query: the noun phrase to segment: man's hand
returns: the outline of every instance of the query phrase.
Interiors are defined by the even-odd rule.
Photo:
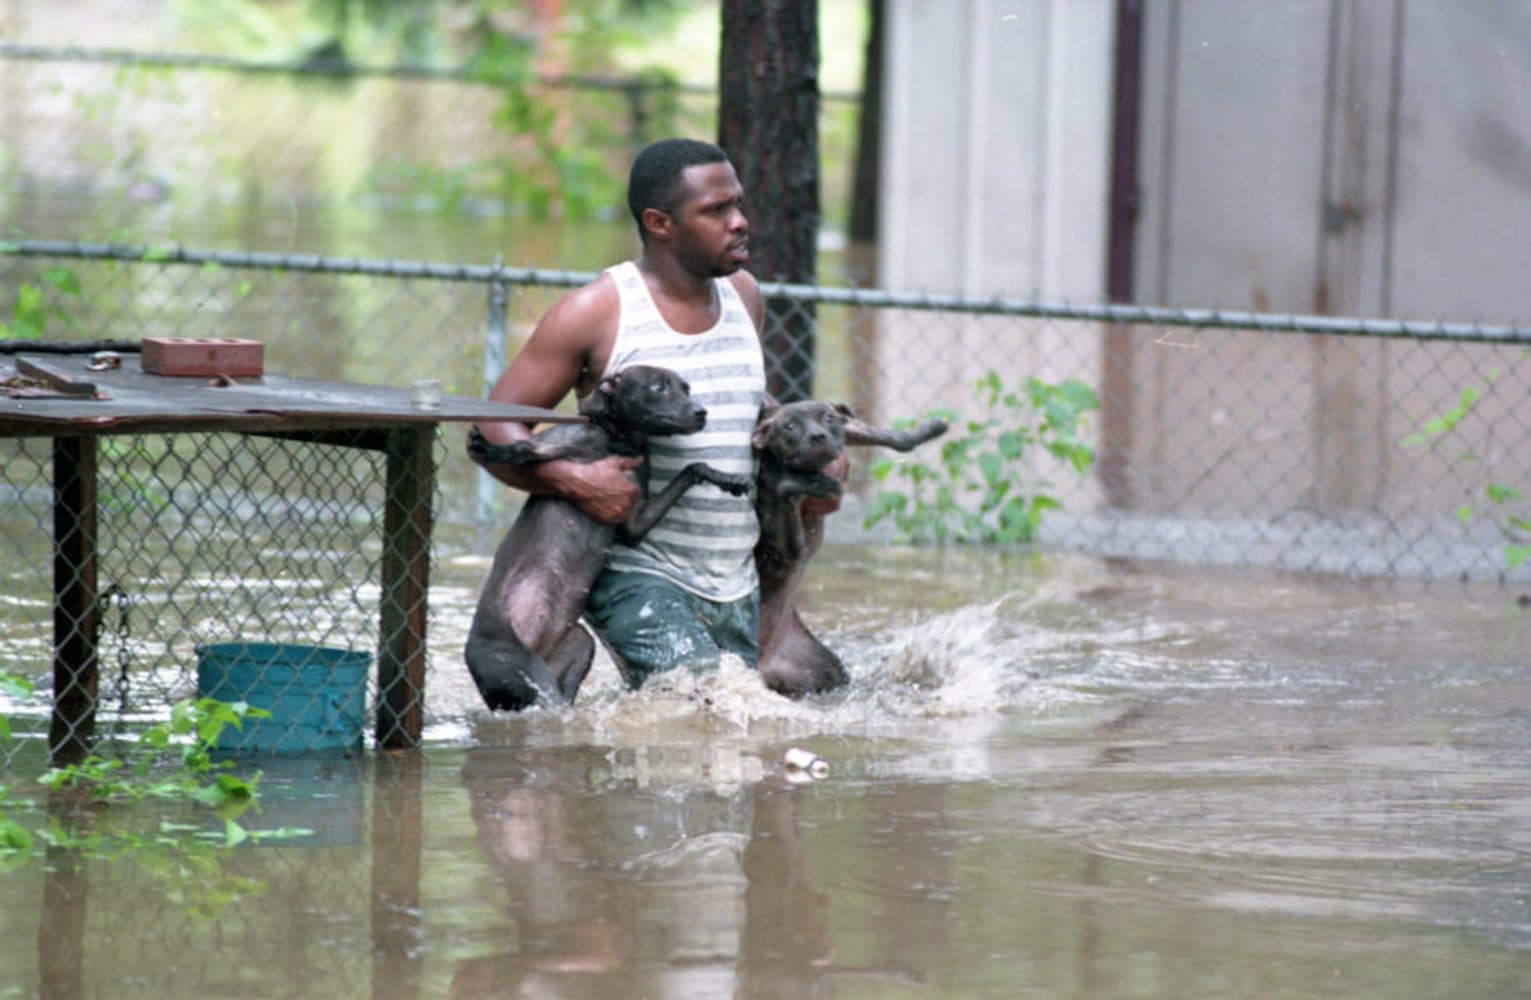
[[[564,467],[557,470],[559,483],[558,494],[573,501],[585,515],[600,523],[615,524],[625,521],[642,500],[642,492],[634,473],[643,465],[642,457],[613,456],[591,463],[560,462],[555,464]]]
[[[483,464],[483,468],[504,484],[534,495],[565,498],[576,504],[586,516],[602,523],[615,524],[623,522],[642,501],[642,491],[635,474],[644,461],[641,457],[611,456],[591,463],[582,463],[560,459],[523,465]],[[531,431],[519,425],[507,424],[492,428],[501,443],[525,439]],[[491,440],[488,435],[482,435],[484,440]],[[475,431],[470,431],[470,443]]]

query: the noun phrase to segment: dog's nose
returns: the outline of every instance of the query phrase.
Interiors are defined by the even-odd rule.
[[[693,415],[698,419],[705,420],[707,413],[706,408],[696,403],[692,408]]]

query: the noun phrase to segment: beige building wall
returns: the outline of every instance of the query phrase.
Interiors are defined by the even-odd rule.
[[[1109,0],[890,0],[882,214],[879,273],[883,287],[915,292],[1092,302],[1101,299],[1106,252],[1113,5]],[[884,374],[874,406],[880,415],[908,416],[938,405],[971,412],[973,383],[990,369],[1012,384],[1033,374],[1054,381],[1073,376],[1094,383],[1099,367],[1098,338],[1092,330],[1037,321],[991,317],[960,322],[913,312],[883,317],[876,335],[876,366]]]
[[[1134,288],[1141,304],[1243,311],[1521,324],[1531,317],[1531,123],[1531,4],[1416,0],[1146,0],[1143,25]],[[963,405],[972,379],[990,367],[1006,376],[1079,377],[1098,385],[1103,364],[1122,365],[1130,395],[1123,439],[1129,504],[1137,509],[1240,509],[1273,516],[1294,510],[1325,515],[1410,503],[1439,505],[1439,465],[1399,448],[1402,439],[1492,369],[1502,375],[1469,447],[1504,481],[1516,481],[1513,455],[1531,454],[1531,423],[1506,409],[1505,393],[1525,393],[1531,363],[1501,349],[1434,350],[1376,340],[1183,331],[1161,341],[1153,330],[1135,330],[1130,351],[1103,358],[1100,332],[1085,325],[988,319],[944,327],[914,317],[882,323],[875,351],[886,378],[878,404],[899,416],[919,404]],[[1105,299],[1116,4],[1111,0],[890,0],[881,281],[889,289],[1094,303]],[[1269,477],[1251,475],[1252,450]]]

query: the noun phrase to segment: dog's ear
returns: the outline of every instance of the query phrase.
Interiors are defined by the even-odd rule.
[[[580,411],[588,416],[595,417],[603,416],[609,414],[612,398],[622,379],[622,373],[618,372],[607,376],[600,380],[596,387],[580,404]]]
[[[765,449],[776,417],[782,408],[779,404],[769,403],[762,406],[751,440],[752,448],[757,451]]]
[[[845,419],[849,420],[855,418],[854,410],[848,404],[842,403],[834,403],[831,408]]]

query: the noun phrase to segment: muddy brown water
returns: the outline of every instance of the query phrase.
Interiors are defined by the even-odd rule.
[[[138,851],[112,859],[55,854],[0,877],[0,997],[1515,997],[1531,995],[1531,617],[1511,591],[1112,564],[1075,556],[866,547],[827,549],[816,568],[804,616],[853,666],[851,690],[819,701],[787,703],[736,667],[627,694],[601,663],[575,709],[496,719],[476,710],[465,678],[436,671],[430,746],[421,754],[268,761],[262,825],[305,827],[308,836],[220,853]],[[433,628],[438,654],[460,641],[485,559],[450,555],[437,568]],[[789,747],[810,748],[828,762],[828,777],[806,781],[780,763]]]

